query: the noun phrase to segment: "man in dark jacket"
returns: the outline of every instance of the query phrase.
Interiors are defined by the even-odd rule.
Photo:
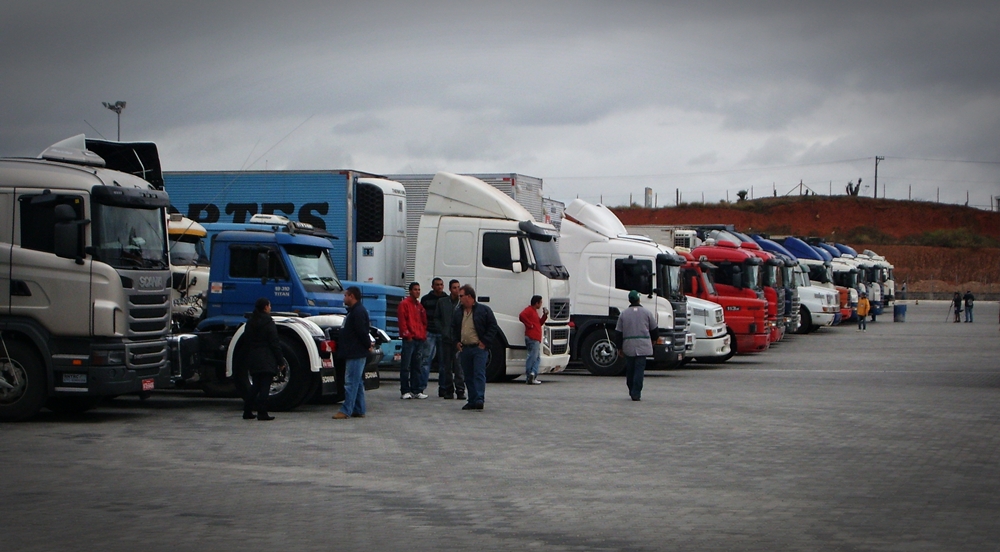
[[[351,417],[364,418],[366,411],[364,383],[364,370],[372,343],[369,331],[370,322],[368,312],[361,302],[361,291],[357,286],[351,286],[344,292],[344,304],[348,312],[339,333],[337,348],[337,357],[345,360],[345,399],[340,409],[332,418],[337,419],[347,419]]]
[[[439,349],[439,397],[446,399],[453,399],[457,395],[458,400],[465,400],[466,396],[464,375],[460,365],[455,362],[456,352],[456,337],[452,331],[452,324],[455,313],[459,306],[459,298],[460,282],[454,279],[449,282],[449,294],[440,298],[436,304],[434,317],[441,334],[441,343]]]
[[[468,388],[468,401],[462,410],[483,410],[485,401],[486,369],[489,353],[491,349],[499,353],[504,347],[494,347],[497,343],[499,328],[493,311],[488,307],[476,301],[476,292],[470,284],[461,287],[458,295],[462,309],[454,316],[452,323],[452,334],[458,337],[456,347],[459,352],[459,358]]]
[[[422,350],[421,379],[422,386],[425,390],[429,380],[429,375],[438,353],[441,348],[441,334],[435,314],[438,301],[445,296],[443,279],[439,278],[433,278],[431,286],[432,290],[421,298],[421,305],[425,308],[427,319],[427,337]],[[440,373],[439,375],[439,388],[440,386]]]
[[[965,312],[965,323],[973,323],[973,311],[975,298],[971,291],[972,290],[967,290],[963,297]]]
[[[245,398],[243,419],[254,419],[253,410],[257,410],[256,418],[261,421],[273,420],[266,410],[272,381],[282,367],[287,367],[282,351],[275,323],[270,315],[271,305],[268,299],[262,297],[256,301],[254,310],[245,326],[243,338],[247,344],[242,356],[251,379],[249,392]]]

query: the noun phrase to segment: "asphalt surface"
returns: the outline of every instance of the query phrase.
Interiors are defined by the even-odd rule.
[[[647,373],[642,402],[629,401],[623,378],[595,378],[577,370],[543,377],[544,385],[489,384],[485,411],[460,411],[461,402],[438,399],[400,401],[396,380],[368,393],[368,418],[332,421],[335,405],[309,405],[266,422],[242,421],[240,400],[209,399],[192,392],[157,393],[147,400],[124,396],[76,418],[46,413],[28,423],[0,425],[0,549],[7,551],[74,550],[746,550],[1000,550],[1000,336],[997,304],[978,304],[975,324],[950,324],[946,302],[910,303],[905,324],[884,315],[863,334],[850,325],[787,338],[762,355],[735,358],[722,366]]]

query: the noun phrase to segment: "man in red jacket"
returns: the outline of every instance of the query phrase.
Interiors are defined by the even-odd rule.
[[[427,317],[426,312],[420,301],[420,285],[416,282],[412,282],[409,286],[409,296],[401,302],[398,308],[398,325],[400,337],[403,341],[401,354],[400,377],[401,399],[426,399],[427,395],[423,393],[421,386],[421,371],[422,357],[421,353],[427,336]]]
[[[542,339],[542,327],[548,317],[548,309],[542,306],[542,296],[534,295],[529,306],[520,313],[519,319],[525,327],[525,342],[527,350],[527,356],[525,366],[527,385],[542,383],[537,377],[540,360],[540,343]],[[542,309],[543,314],[540,318],[537,310]]]

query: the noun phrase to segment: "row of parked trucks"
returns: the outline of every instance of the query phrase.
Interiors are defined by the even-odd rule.
[[[407,281],[429,284],[434,276],[472,284],[497,315],[501,338],[490,352],[488,379],[512,379],[523,373],[526,350],[518,315],[532,295],[540,295],[551,313],[543,329],[541,372],[559,372],[575,359],[596,375],[617,375],[625,369],[615,324],[631,290],[637,290],[657,318],[654,365],[666,369],[690,361],[723,362],[735,354],[762,352],[789,332],[805,333],[848,317],[860,291],[888,302],[892,298],[891,265],[868,251],[860,255],[846,246],[744,235],[727,226],[627,227],[606,207],[576,200],[566,207],[557,226],[549,222],[538,180],[518,175],[376,175],[355,171],[161,172],[155,145],[87,140],[81,135],[52,146],[35,159],[0,159],[0,209],[10,224],[0,225],[0,420],[31,418],[43,406],[62,411],[85,410],[102,397],[191,385],[211,394],[237,394],[249,386],[249,375],[240,367],[242,326],[257,297],[269,298],[290,370],[270,389],[275,410],[290,409],[308,400],[337,399],[343,392],[343,365],[335,359],[337,335],[344,316],[343,289],[358,285],[372,317],[372,351],[366,369],[366,388],[378,387],[380,371],[398,362],[399,338],[396,314]]]

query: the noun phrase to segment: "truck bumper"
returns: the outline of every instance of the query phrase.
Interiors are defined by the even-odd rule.
[[[769,333],[759,333],[757,334],[741,334],[736,336],[737,342],[737,348],[738,354],[745,354],[762,352],[767,350],[770,344]]]
[[[557,373],[566,369],[570,359],[570,355],[568,354],[556,355],[540,355],[539,373]],[[524,373],[522,361],[521,368],[517,373]],[[507,373],[510,373],[509,368]]]
[[[837,313],[818,313],[812,314],[812,318],[813,324],[821,326],[830,326],[834,325],[836,318],[839,317],[839,308]]]
[[[167,341],[163,339],[143,342],[123,342],[92,347],[90,357],[64,356],[54,355],[51,391],[55,396],[114,396],[163,388],[170,386],[170,367]]]
[[[684,350],[675,350],[669,345],[654,345],[654,351],[653,358],[657,368],[669,368],[678,366],[683,361],[684,355]]]
[[[705,337],[701,337],[696,340],[694,350],[684,356],[696,358],[712,359],[727,356],[731,350],[731,336],[727,334],[720,337],[711,338]]]

